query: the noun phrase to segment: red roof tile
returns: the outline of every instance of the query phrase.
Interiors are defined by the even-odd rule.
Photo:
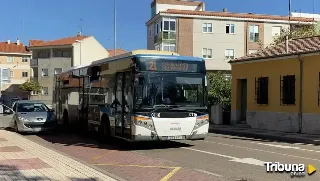
[[[308,37],[302,38],[292,39],[288,41],[288,52],[286,52],[286,43],[284,42],[278,45],[269,47],[254,53],[250,54],[249,55],[237,58],[229,62],[231,63],[243,61],[248,61],[253,60],[264,59],[283,56],[289,56],[295,54],[304,54],[314,52],[320,52],[320,36],[314,36],[312,37]]]
[[[290,17],[286,16],[268,15],[257,14],[245,13],[241,13],[221,12],[217,12],[201,11],[183,10],[179,10],[169,9],[169,10],[161,12],[161,13],[168,14],[176,14],[189,15],[208,16],[222,17],[239,18],[259,19],[276,20],[281,20],[288,21]],[[290,20],[293,21],[311,22],[315,22],[316,21],[312,18],[295,17],[291,17]]]
[[[53,46],[70,45],[76,42],[76,40],[82,40],[89,37],[90,36],[77,36],[73,37],[63,38],[56,40],[55,40],[44,42],[41,43],[42,40],[39,41],[39,39],[36,43],[36,44],[32,44],[33,43],[34,43],[36,42],[30,42],[28,43],[32,45],[29,47],[36,47]]]
[[[32,46],[38,45],[46,42],[42,40],[29,40],[29,44],[30,48]]]
[[[8,42],[0,42],[0,53],[19,53],[30,54],[30,51],[26,48],[28,47],[24,46],[21,42],[18,46],[17,44],[12,42],[9,45]]]
[[[128,52],[122,49],[117,49],[116,52],[117,55],[123,54]],[[109,57],[115,56],[115,50],[114,49],[112,50],[108,49],[110,50],[107,50],[109,54]]]

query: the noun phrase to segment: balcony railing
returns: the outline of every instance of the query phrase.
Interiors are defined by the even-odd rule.
[[[176,32],[161,32],[157,35],[155,35],[154,40],[155,45],[157,43],[176,43]]]
[[[38,59],[31,59],[30,64],[30,66],[38,66]]]

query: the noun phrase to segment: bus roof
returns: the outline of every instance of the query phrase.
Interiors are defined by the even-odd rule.
[[[178,60],[201,61],[205,60],[202,58],[187,56],[181,56],[175,52],[165,51],[152,50],[138,49],[139,50],[134,50],[130,52],[115,56],[95,61],[94,61],[90,64],[84,65],[80,65],[72,67],[72,68],[64,72],[69,72],[74,70],[86,67],[90,67],[90,66],[102,64],[102,63],[107,62],[114,61],[122,58],[131,57],[165,57],[172,60]]]

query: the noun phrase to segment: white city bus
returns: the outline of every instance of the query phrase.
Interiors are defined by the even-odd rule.
[[[205,61],[201,58],[180,56],[174,53],[165,51],[145,50],[136,50],[125,54],[96,61],[87,66],[75,67],[56,76],[53,103],[59,121],[66,126],[75,127],[82,132],[93,131],[98,131],[101,138],[106,139],[113,137],[121,138],[130,141],[181,140],[186,139],[190,140],[205,139],[209,128],[207,101],[207,83]]]

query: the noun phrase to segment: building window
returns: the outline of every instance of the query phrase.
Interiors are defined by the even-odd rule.
[[[48,88],[49,87],[42,87],[42,94],[44,95],[48,95],[48,91],[49,93]]]
[[[164,44],[163,47],[164,52],[165,51],[176,52],[176,45],[174,44]]]
[[[13,62],[14,58],[15,57],[9,56],[7,56],[6,62]]]
[[[28,77],[28,72],[22,72],[22,77],[25,77],[23,78]]]
[[[259,40],[259,26],[257,25],[250,25],[249,30],[250,41],[253,42],[258,42]]]
[[[203,58],[211,59],[212,57],[212,49],[207,48],[203,48],[202,51]]]
[[[42,77],[47,77],[48,75],[48,69],[42,69]]]
[[[295,75],[286,75],[281,78],[281,89],[280,87],[281,93],[280,91],[281,95],[280,97],[282,99],[280,100],[282,105],[294,105],[295,103]]]
[[[54,71],[55,76],[56,75],[62,73],[62,68],[55,68]]]
[[[174,31],[175,33],[176,29],[176,21],[175,19],[165,18],[163,21],[163,31]]]
[[[274,37],[275,36],[279,36],[281,32],[282,27],[280,26],[273,26],[272,29],[272,36]]]
[[[234,53],[234,49],[226,49],[225,52],[225,58],[228,59],[234,59],[235,58]]]
[[[235,29],[234,24],[227,24],[226,27],[226,33],[229,34],[234,34],[235,33]]]
[[[258,50],[255,50],[249,49],[248,54],[256,53]]]
[[[212,29],[212,23],[203,23],[203,33],[212,33],[213,32]]]
[[[256,78],[255,83],[255,96],[256,94],[255,99],[257,104],[268,104],[268,77],[259,77],[261,78]]]
[[[23,56],[22,58],[22,62],[25,62],[23,63],[28,62],[29,58],[30,57]]]

